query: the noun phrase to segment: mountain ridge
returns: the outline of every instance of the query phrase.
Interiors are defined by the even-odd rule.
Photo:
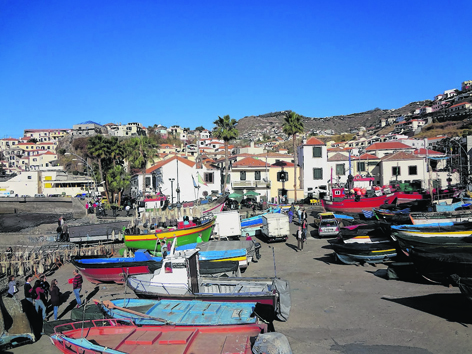
[[[402,107],[395,109],[384,109],[376,108],[367,111],[345,115],[341,115],[326,117],[308,117],[301,115],[304,124],[305,132],[309,132],[315,130],[323,130],[321,131],[332,130],[335,134],[348,133],[350,128],[354,127],[358,128],[362,126],[366,128],[373,126],[380,126],[380,119],[395,116],[401,116],[405,114],[410,113],[416,109],[423,106],[428,100],[412,102]],[[267,128],[271,129],[276,128],[281,129],[283,125],[284,117],[287,112],[291,112],[291,110],[281,111],[268,113],[256,116],[253,115],[244,117],[239,120],[237,126],[240,136],[247,134],[254,131],[263,131]]]

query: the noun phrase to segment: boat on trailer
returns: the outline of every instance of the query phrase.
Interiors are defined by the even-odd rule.
[[[189,250],[185,251],[176,251],[163,260],[163,266],[152,274],[137,275],[128,277],[127,284],[139,298],[186,300],[195,299],[205,301],[240,302],[256,302],[264,305],[268,305],[269,309],[279,320],[284,321],[288,319],[291,304],[290,295],[290,288],[287,281],[274,277],[255,277],[251,278],[241,277],[216,278],[201,276],[199,268],[198,255],[198,250]]]

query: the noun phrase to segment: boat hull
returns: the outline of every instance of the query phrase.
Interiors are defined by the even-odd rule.
[[[62,352],[68,354],[84,353],[93,354],[126,353],[130,354],[145,353],[173,353],[177,354],[190,353],[200,353],[213,354],[232,353],[251,354],[251,338],[255,337],[262,333],[266,332],[267,328],[266,324],[255,324],[228,326],[137,326],[122,320],[96,320],[71,323],[55,328],[55,334],[51,336],[52,343]]]
[[[172,300],[167,300],[131,299],[127,298],[125,299],[117,299],[111,300],[112,306],[107,306],[107,302],[97,304],[105,315],[110,318],[125,319],[131,320],[138,325],[162,325],[166,323],[158,319],[164,319],[169,324],[178,326],[193,325],[203,326],[226,325],[236,325],[257,323],[259,319],[253,314],[257,303],[244,303],[204,302],[197,300],[182,301]],[[237,316],[233,315],[237,312]]]
[[[411,221],[414,225],[422,225],[436,223],[461,222],[468,222],[472,221],[472,210],[461,210],[463,211],[441,212],[415,213],[410,213],[410,217]]]
[[[160,251],[160,241],[166,239],[167,241],[172,243],[174,238],[177,238],[177,246],[179,246],[197,242],[198,235],[205,242],[209,240],[215,224],[215,217],[202,225],[188,228],[165,231],[157,233],[148,233],[136,235],[129,234],[125,234],[124,239],[125,244],[128,248],[135,249],[144,249],[154,251]]]
[[[345,213],[362,213],[363,210],[367,210],[369,211],[375,208],[379,208],[382,204],[392,204],[396,198],[395,194],[390,194],[386,195],[366,198],[361,198],[357,201],[353,198],[345,198],[340,201],[332,201],[322,200],[322,204],[324,208],[328,211],[338,212]]]

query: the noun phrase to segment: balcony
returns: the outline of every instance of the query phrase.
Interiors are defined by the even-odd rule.
[[[260,180],[256,181],[252,180],[241,180],[237,181],[233,181],[231,186],[235,189],[239,189],[238,188],[242,189],[251,188],[270,188],[270,180],[266,182],[267,181]]]

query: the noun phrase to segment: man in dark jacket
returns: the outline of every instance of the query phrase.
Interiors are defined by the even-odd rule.
[[[82,277],[77,269],[76,268],[73,272],[74,276],[73,281],[73,291],[75,295],[77,303],[77,307],[78,309],[81,305],[80,293],[82,286],[83,282],[83,278]]]
[[[31,282],[33,278],[32,276],[27,276],[25,279],[26,282],[24,286],[24,293],[25,299],[33,304],[34,303],[33,298],[32,287]]]

